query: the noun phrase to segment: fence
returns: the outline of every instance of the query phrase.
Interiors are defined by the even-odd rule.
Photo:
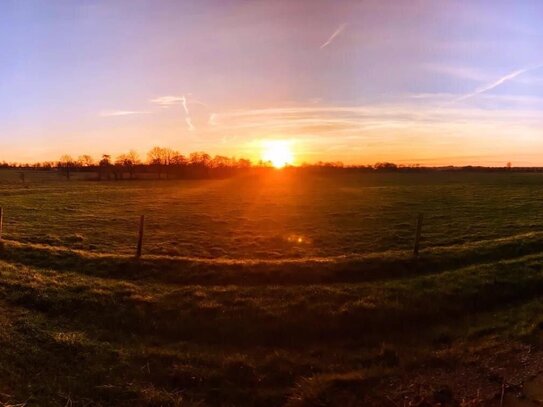
[[[137,239],[135,259],[141,258],[143,251],[144,235],[145,215],[141,214],[139,220],[138,235]],[[419,213],[417,218],[414,241],[413,254],[416,258],[419,255],[422,232],[423,218],[423,214]],[[0,206],[0,248],[3,243],[3,234],[4,212],[4,208]]]

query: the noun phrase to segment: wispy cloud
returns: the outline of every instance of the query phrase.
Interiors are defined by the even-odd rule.
[[[195,127],[192,122],[192,119],[189,112],[187,100],[185,96],[182,96],[181,101],[185,114],[185,121],[188,127],[189,132],[190,131],[194,131]]]
[[[190,117],[191,116],[186,116],[185,119],[185,121],[189,130],[191,131],[195,130],[195,128]]]
[[[259,109],[240,109],[213,113],[212,121],[217,124],[200,129],[208,141],[235,144],[236,151],[240,151],[247,146],[247,154],[254,154],[254,148],[249,144],[269,134],[298,141],[300,160],[320,159],[326,151],[333,151],[333,157],[345,162],[370,163],[385,160],[409,162],[430,161],[437,164],[469,164],[480,163],[500,165],[510,160],[524,162],[523,153],[543,148],[543,140],[539,135],[539,130],[543,124],[541,113],[543,98],[521,98],[524,102],[512,109],[502,102],[503,95],[485,94],[480,97],[489,100],[482,106],[449,105],[437,107],[437,101],[450,100],[453,94],[442,94],[437,97],[433,95],[421,95],[421,99],[411,99],[407,102],[357,105],[319,105],[297,104]],[[469,157],[467,152],[477,157]]]
[[[510,81],[523,74],[543,67],[543,64],[539,64],[534,66],[518,69],[507,74],[490,83],[484,85],[478,88],[474,91],[470,93],[458,97],[452,101],[453,103],[465,100],[471,98],[475,96],[489,91],[509,81]]]
[[[208,124],[210,126],[216,126],[217,124],[216,120],[217,116],[217,114],[216,113],[212,113],[209,115]]]
[[[101,117],[107,117],[126,116],[132,115],[147,114],[151,112],[147,111],[139,111],[119,110],[116,110],[112,111],[102,111],[100,114]]]
[[[181,104],[185,115],[185,122],[187,125],[189,131],[195,130],[195,126],[193,124],[189,109],[188,107],[189,103],[186,96],[182,95],[183,96],[163,96],[155,98],[150,100],[150,102],[158,105],[163,108],[168,108],[175,105]],[[202,102],[196,101],[193,103],[204,104]]]
[[[150,100],[150,102],[158,105],[164,108],[167,108],[173,105],[178,105],[176,104],[185,103],[186,105],[186,100],[184,96],[162,96]]]
[[[181,103],[186,114],[189,115],[189,111],[187,105],[187,101],[185,96],[182,96],[180,99]]]
[[[338,36],[343,32],[347,25],[348,24],[344,23],[340,25],[328,39],[327,41],[323,43],[320,47],[320,49],[323,49],[331,44],[337,36]]]
[[[440,64],[425,64],[423,67],[428,70],[436,73],[458,78],[470,80],[474,81],[485,82],[490,79],[488,74],[482,71],[475,68],[464,66],[455,66]]]
[[[395,145],[407,150],[411,145],[408,140],[441,134],[445,136],[427,141],[433,145],[450,144],[455,148],[454,143],[461,137],[468,143],[479,143],[488,147],[488,143],[481,134],[502,134],[510,139],[519,133],[529,138],[543,123],[539,108],[543,105],[543,101],[521,110],[474,108],[456,108],[452,107],[437,109],[431,100],[424,106],[395,105],[357,106],[290,107],[232,111],[219,114],[221,124],[214,130],[218,134],[240,134],[251,137],[257,137],[262,134],[271,133],[302,139],[320,139],[323,143],[332,144],[349,140],[383,141],[382,146],[386,151],[387,145],[386,140],[393,136]]]

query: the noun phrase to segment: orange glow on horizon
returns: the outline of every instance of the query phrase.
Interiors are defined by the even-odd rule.
[[[276,168],[282,168],[288,165],[293,164],[294,160],[294,155],[292,151],[291,143],[289,141],[281,140],[268,140],[263,142],[262,151],[262,160],[266,162],[270,162]]]

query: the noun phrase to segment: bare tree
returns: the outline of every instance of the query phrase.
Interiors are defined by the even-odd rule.
[[[180,156],[180,153],[170,148],[166,148],[155,146],[148,152],[147,156],[149,164],[157,169],[157,175],[160,180],[164,167],[166,167],[166,175],[168,178],[168,168],[173,162],[174,157]]]
[[[236,165],[237,168],[241,168],[245,169],[251,167],[251,161],[247,159],[238,159]]]
[[[95,165],[95,162],[93,158],[89,155],[83,155],[79,156],[77,161],[78,163],[81,167],[91,167]]]
[[[161,175],[163,163],[163,148],[156,146],[155,145],[147,154],[147,160],[149,165],[156,168],[157,170],[157,175],[160,180],[161,176]]]
[[[136,151],[130,150],[127,154],[122,154],[117,157],[115,164],[128,172],[131,179],[133,179],[135,174],[135,167],[141,163],[139,156]],[[122,179],[122,172],[121,177]]]
[[[196,165],[204,166],[208,166],[210,161],[211,161],[211,156],[208,154],[204,152],[192,152],[189,157],[191,164]]]
[[[211,160],[210,165],[213,168],[223,168],[232,166],[232,164],[233,160],[230,158],[225,156],[221,156],[217,155]]]
[[[70,174],[71,170],[75,163],[73,158],[69,155],[65,154],[61,156],[58,164],[59,168],[64,168],[66,177],[68,181],[70,178]]]
[[[99,165],[98,176],[101,181],[103,175],[105,174],[108,180],[110,178],[111,158],[111,156],[107,154],[103,154],[101,160],[99,161]]]
[[[186,157],[181,154],[177,152],[173,152],[175,153],[171,158],[171,162],[170,160],[171,165],[181,166],[186,165],[188,161]]]

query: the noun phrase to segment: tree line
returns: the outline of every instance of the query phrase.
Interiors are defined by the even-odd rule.
[[[141,176],[148,178],[153,177],[160,179],[191,178],[220,178],[232,176],[250,169],[268,169],[272,167],[272,162],[259,161],[255,163],[245,158],[236,158],[219,155],[212,156],[205,152],[195,152],[185,155],[171,148],[156,146],[149,150],[144,160],[134,149],[116,156],[104,154],[98,159],[86,154],[75,158],[65,153],[56,161],[45,161],[34,163],[16,163],[0,162],[0,168],[12,168],[42,170],[56,170],[69,179],[74,172],[80,172],[93,173],[97,180],[112,180],[135,179]],[[379,162],[372,165],[344,165],[341,161],[327,162],[319,161],[314,163],[303,163],[289,170],[295,171],[333,172],[337,170],[371,172],[407,172],[446,171],[493,172],[497,171],[534,172],[543,172],[543,168],[535,167],[514,167],[509,162],[503,167],[465,166],[448,166],[430,167],[417,164],[397,164],[390,162]]]
[[[49,168],[55,168],[64,173],[69,180],[71,173],[78,171],[85,172],[95,172],[99,180],[108,179],[106,180],[134,179],[139,174],[154,174],[158,179],[185,178],[227,177],[253,166],[250,160],[242,158],[235,158],[218,155],[213,157],[209,154],[204,152],[193,152],[186,156],[171,148],[155,146],[149,151],[145,160],[141,158],[137,152],[133,150],[114,157],[108,154],[103,154],[99,160],[95,160],[89,155],[83,155],[75,159],[66,154],[61,156],[58,162],[52,164]],[[269,166],[269,163],[259,162],[257,166]]]

